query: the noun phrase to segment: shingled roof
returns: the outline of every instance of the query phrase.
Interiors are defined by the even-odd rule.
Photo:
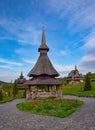
[[[47,45],[46,46],[46,41],[45,36],[44,29],[43,27],[42,35],[42,39],[40,47],[38,49],[39,53],[41,50],[45,50],[49,51],[49,49]]]
[[[31,83],[33,87],[34,86],[39,85],[37,86],[42,85],[60,85],[61,83],[59,79],[57,78],[53,78],[49,77],[47,78],[43,78],[45,79],[39,78],[33,78],[27,81],[25,84],[31,85]]]
[[[43,28],[42,35],[42,41],[40,46],[38,50],[40,53],[40,55],[34,67],[33,68],[28,74],[29,77],[43,75],[47,75],[55,77],[55,76],[59,76],[58,72],[56,71],[51,62],[49,59],[48,55],[47,54],[48,50],[49,51],[48,45],[47,47],[46,43],[44,30]]]

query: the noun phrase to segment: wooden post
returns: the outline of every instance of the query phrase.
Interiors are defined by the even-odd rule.
[[[50,86],[50,90],[52,93],[52,86]]]
[[[58,95],[58,86],[56,86],[56,92]]]
[[[38,93],[39,88],[40,87],[36,86],[37,90]]]
[[[31,85],[27,86],[29,87],[29,92],[31,89]]]
[[[49,85],[48,87],[48,93],[49,91]]]

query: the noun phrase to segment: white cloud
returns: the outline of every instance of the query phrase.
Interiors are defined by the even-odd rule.
[[[88,71],[95,72],[95,31],[92,30],[88,36],[86,38],[85,36],[84,43],[85,43],[82,47],[82,51],[85,50],[86,50],[86,54],[84,54],[84,55],[80,60],[80,67],[81,67],[83,71],[90,72]]]
[[[88,0],[60,0],[60,3],[59,0],[50,0],[46,2],[48,13],[53,13],[57,14],[58,17],[62,19],[60,20],[68,20],[66,21],[67,23],[67,27],[69,30],[70,31],[71,29],[71,33],[76,32],[78,32],[80,30],[92,28],[95,28],[95,1],[93,0],[94,1]]]
[[[65,50],[62,50],[60,53],[63,55],[67,55],[69,53]]]
[[[22,63],[10,61],[6,59],[0,58],[0,62],[5,64],[18,66],[22,66]]]
[[[31,64],[35,64],[37,62],[34,60],[28,59],[24,59],[24,57],[22,60],[27,63]]]
[[[7,65],[0,65],[0,68],[7,69],[12,69],[12,67]]]
[[[95,47],[95,31],[91,30],[93,31],[86,37],[85,37],[84,41],[85,43],[82,48],[85,49],[85,48],[88,49],[86,48],[91,49]]]
[[[68,76],[68,72],[69,73],[73,70],[75,69],[75,65],[55,65],[55,69],[59,72],[60,76],[63,77],[65,76],[66,78]],[[91,72],[95,73],[95,68],[94,67],[92,68],[86,64],[82,64],[82,61],[80,65],[79,63],[77,66],[78,71],[79,69],[79,73],[83,74],[83,75],[89,72]]]
[[[5,36],[0,36],[0,40],[7,40],[5,39],[14,40],[16,41],[20,44],[29,44],[34,45],[39,44],[40,36],[40,32],[41,34],[40,30],[36,29],[32,24],[33,23],[29,23],[29,21],[25,22],[27,21],[24,21],[16,19],[12,19],[2,18],[0,21],[0,26],[8,33],[5,33]]]
[[[94,56],[93,53],[89,53],[82,57],[79,63],[79,66],[81,71],[86,73],[89,72],[95,73],[95,49],[94,52]]]
[[[18,48],[20,49],[16,49],[15,52],[19,54],[25,54],[26,53],[26,49],[24,48]]]
[[[67,76],[70,71],[74,69],[74,65],[55,65],[55,69],[57,70],[61,77],[62,76]]]
[[[88,62],[95,61],[95,57],[92,56],[94,55],[89,54],[91,55],[88,55],[84,56],[81,60],[81,62]]]
[[[6,72],[0,72],[0,80],[2,81],[11,82],[11,79],[13,81],[19,76],[18,73]]]
[[[14,82],[15,79],[19,78],[20,74],[20,73],[7,72],[3,71],[5,72],[0,72],[0,79],[1,81],[12,82],[10,81]],[[27,74],[25,73],[23,73],[24,76],[27,80]]]

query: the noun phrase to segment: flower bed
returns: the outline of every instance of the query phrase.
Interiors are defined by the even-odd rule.
[[[72,113],[78,109],[76,108],[78,108],[84,103],[81,101],[69,99],[58,99],[60,100],[49,98],[51,99],[37,99],[33,100],[30,102],[26,101],[28,102],[24,102],[17,104],[17,108],[21,110],[34,113],[39,114],[51,116],[63,117],[62,118],[67,116],[71,114]]]

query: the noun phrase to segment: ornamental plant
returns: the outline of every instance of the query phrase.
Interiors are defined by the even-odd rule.
[[[90,81],[89,75],[87,74],[85,78],[85,82],[84,91],[90,91],[92,88]]]
[[[69,115],[73,112],[80,106],[82,105],[82,101],[73,100],[72,98],[72,100],[62,99],[56,100],[58,99],[45,99],[41,98],[43,99],[36,99],[31,101],[33,102],[23,102],[17,105],[17,106],[20,110],[32,112],[33,113],[51,116],[64,117],[68,116]]]

